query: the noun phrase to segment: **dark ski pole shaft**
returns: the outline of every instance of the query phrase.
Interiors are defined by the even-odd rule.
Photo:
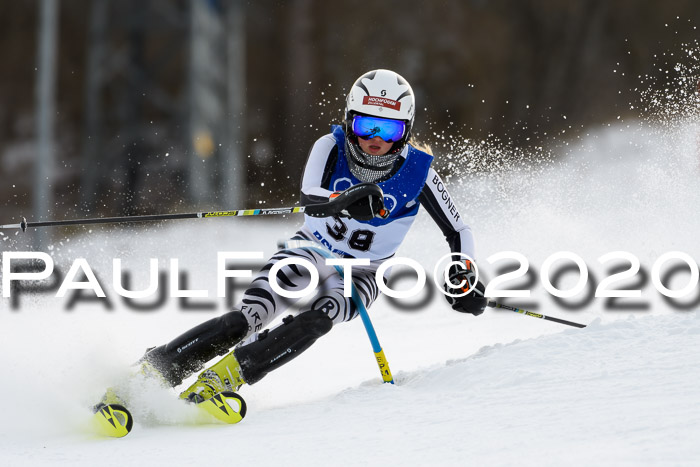
[[[298,213],[304,213],[305,207],[284,207],[282,208],[252,209],[188,213],[164,214],[130,216],[78,219],[54,221],[33,222],[29,222],[23,217],[21,222],[17,224],[0,225],[1,229],[20,229],[25,232],[28,228],[94,224],[123,223],[185,219],[217,218],[224,217],[249,216],[272,215],[278,215]]]
[[[554,317],[548,316],[541,314],[513,307],[493,301],[489,301],[487,305],[493,308],[499,308],[522,314],[533,317],[555,322],[579,328],[584,328],[587,326],[582,324]]]

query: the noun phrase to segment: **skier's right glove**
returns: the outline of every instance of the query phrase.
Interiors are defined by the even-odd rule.
[[[344,217],[352,218],[363,221],[369,221],[376,217],[387,218],[390,212],[384,208],[383,193],[378,185],[370,183],[362,183],[351,187],[341,192],[333,193],[328,202],[324,203],[314,204],[306,206],[305,213],[313,217],[327,217],[337,215]]]
[[[446,281],[443,287],[445,291],[452,294],[458,294],[463,291],[468,291],[473,285],[473,289],[468,294],[457,297],[452,297],[445,295],[447,300],[455,311],[472,314],[477,316],[483,313],[487,304],[487,300],[485,296],[485,288],[482,282],[477,281],[475,271],[471,261],[466,261],[462,267],[452,266],[448,276],[448,280],[453,286],[449,287]]]

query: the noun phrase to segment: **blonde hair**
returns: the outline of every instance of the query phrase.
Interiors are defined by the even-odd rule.
[[[431,146],[428,144],[417,140],[412,137],[409,141],[409,142],[413,147],[430,155],[434,155]]]

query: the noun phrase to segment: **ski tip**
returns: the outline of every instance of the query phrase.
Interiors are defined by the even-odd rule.
[[[131,430],[133,426],[133,418],[130,412],[123,405],[117,404],[99,404],[94,408],[95,412],[93,416],[93,428],[98,434],[109,437],[121,438],[127,435]]]
[[[233,391],[224,391],[216,394],[212,397],[201,403],[197,404],[197,407],[200,408],[222,422],[229,424],[239,423],[245,416],[247,412],[247,406],[243,398]]]

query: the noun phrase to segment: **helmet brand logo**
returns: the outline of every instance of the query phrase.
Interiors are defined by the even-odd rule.
[[[364,96],[363,101],[363,105],[371,105],[383,107],[390,108],[397,111],[401,109],[401,103],[391,99],[383,97],[369,96]]]

